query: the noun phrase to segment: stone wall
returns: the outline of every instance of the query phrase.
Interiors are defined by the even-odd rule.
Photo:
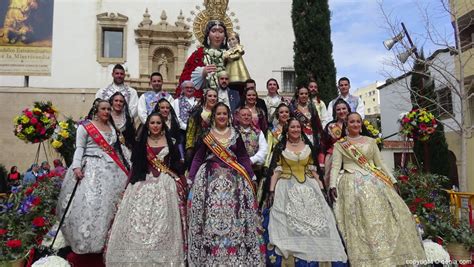
[[[64,120],[67,115],[76,120],[86,115],[90,108],[94,99],[97,88],[86,88],[82,89],[74,88],[63,88],[59,89],[53,88],[36,88],[14,87],[0,87],[0,120],[1,124],[0,131],[0,146],[1,150],[0,157],[0,163],[4,165],[9,170],[12,165],[17,165],[20,172],[24,172],[33,163],[38,146],[37,144],[28,144],[14,136],[13,131],[13,118],[19,115],[24,108],[32,108],[35,101],[51,101],[55,107],[60,111],[58,120]],[[58,158],[61,156],[57,155],[47,141],[45,146],[51,166],[53,158]],[[46,159],[45,154],[42,148],[39,160],[40,162]]]

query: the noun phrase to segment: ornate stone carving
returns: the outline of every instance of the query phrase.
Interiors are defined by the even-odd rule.
[[[143,15],[143,19],[135,30],[135,39],[139,49],[139,78],[126,78],[126,82],[141,92],[149,90],[149,75],[153,72],[158,71],[163,75],[164,79],[163,89],[174,92],[178,82],[179,76],[184,66],[187,54],[187,50],[191,43],[192,33],[190,30],[190,26],[185,23],[185,19],[181,11],[174,25],[168,22],[166,12],[162,11],[160,18],[160,22],[154,25],[147,8]]]

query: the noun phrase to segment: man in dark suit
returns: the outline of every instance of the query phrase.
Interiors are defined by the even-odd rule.
[[[230,107],[232,113],[239,107],[240,99],[239,92],[235,90],[231,90],[228,86],[229,86],[229,79],[228,75],[224,70],[217,75],[218,79],[219,88],[218,89],[218,101],[224,103]]]

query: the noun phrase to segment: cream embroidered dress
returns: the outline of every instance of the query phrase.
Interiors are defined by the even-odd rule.
[[[412,215],[404,202],[396,191],[371,173],[365,170],[357,164],[338,141],[334,147],[331,175],[331,188],[336,187],[338,195],[334,208],[336,219],[346,245],[351,266],[393,266],[406,264],[406,260],[424,260],[425,256],[422,245],[417,233]],[[361,137],[356,140],[348,140],[366,156],[370,163],[378,167],[390,177],[392,182],[396,182],[391,173],[382,161],[375,139],[367,137]]]
[[[58,216],[60,219],[64,212],[76,182],[76,178],[73,169],[82,167],[82,171],[84,175],[78,186],[67,215],[61,230],[68,245],[71,245],[73,251],[78,254],[99,253],[103,250],[106,240],[107,233],[114,217],[116,210],[116,206],[125,187],[127,182],[127,176],[113,160],[110,156],[105,153],[88,134],[82,124],[77,128],[76,143],[76,150],[74,155],[73,162],[66,175],[63,182],[57,206]],[[112,132],[100,132],[106,141],[112,146],[116,142],[117,138],[115,130],[111,126]]]
[[[324,197],[317,180],[313,178],[311,170],[316,170],[312,160],[310,147],[306,145],[302,151],[297,153],[284,149],[275,171],[282,171],[276,185],[273,206],[271,207],[268,227],[270,244],[269,245],[270,251],[274,245],[276,254],[287,258],[291,255],[298,259],[310,262],[347,262],[347,257],[342,242],[339,236],[333,214]],[[272,260],[271,254],[268,258]]]
[[[105,258],[107,266],[185,266],[185,258],[181,220],[178,204],[178,194],[175,180],[169,175],[163,172],[150,172],[143,181],[128,185],[111,229]],[[163,148],[152,148],[162,162],[169,152],[167,146]]]

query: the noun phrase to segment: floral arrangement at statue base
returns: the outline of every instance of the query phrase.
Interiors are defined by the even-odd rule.
[[[63,157],[65,161],[67,166],[71,166],[75,148],[75,144],[77,125],[75,121],[68,117],[66,121],[60,121],[57,125],[51,138],[51,146]]]
[[[433,114],[429,112],[425,109],[421,108],[422,109],[414,109],[402,116],[400,120],[401,128],[400,133],[406,136],[415,140],[424,141],[429,140],[430,136],[435,132],[437,125],[437,121]]]
[[[36,183],[25,186],[12,187],[11,192],[7,201],[0,204],[0,262],[6,262],[22,258],[32,249],[39,246],[44,236],[56,221],[55,209],[61,186],[61,177],[53,172],[52,173],[38,177]]]
[[[401,196],[411,211],[419,221],[417,225],[424,240],[425,239],[437,240],[439,239],[444,240],[443,245],[457,243],[463,244],[463,246],[469,249],[474,247],[474,234],[466,221],[459,224],[455,224],[450,208],[448,195],[441,185],[446,183],[449,179],[441,175],[421,172],[413,166],[409,166],[407,170],[401,170],[397,172],[398,178],[398,182]],[[432,245],[429,249],[433,248]]]
[[[53,133],[57,123],[56,117],[57,113],[57,109],[53,106],[51,102],[34,102],[34,106],[31,110],[27,108],[23,110],[21,115],[18,116],[13,119],[14,125],[14,133],[19,139],[24,141],[28,143],[37,143],[42,142],[50,138]]]

